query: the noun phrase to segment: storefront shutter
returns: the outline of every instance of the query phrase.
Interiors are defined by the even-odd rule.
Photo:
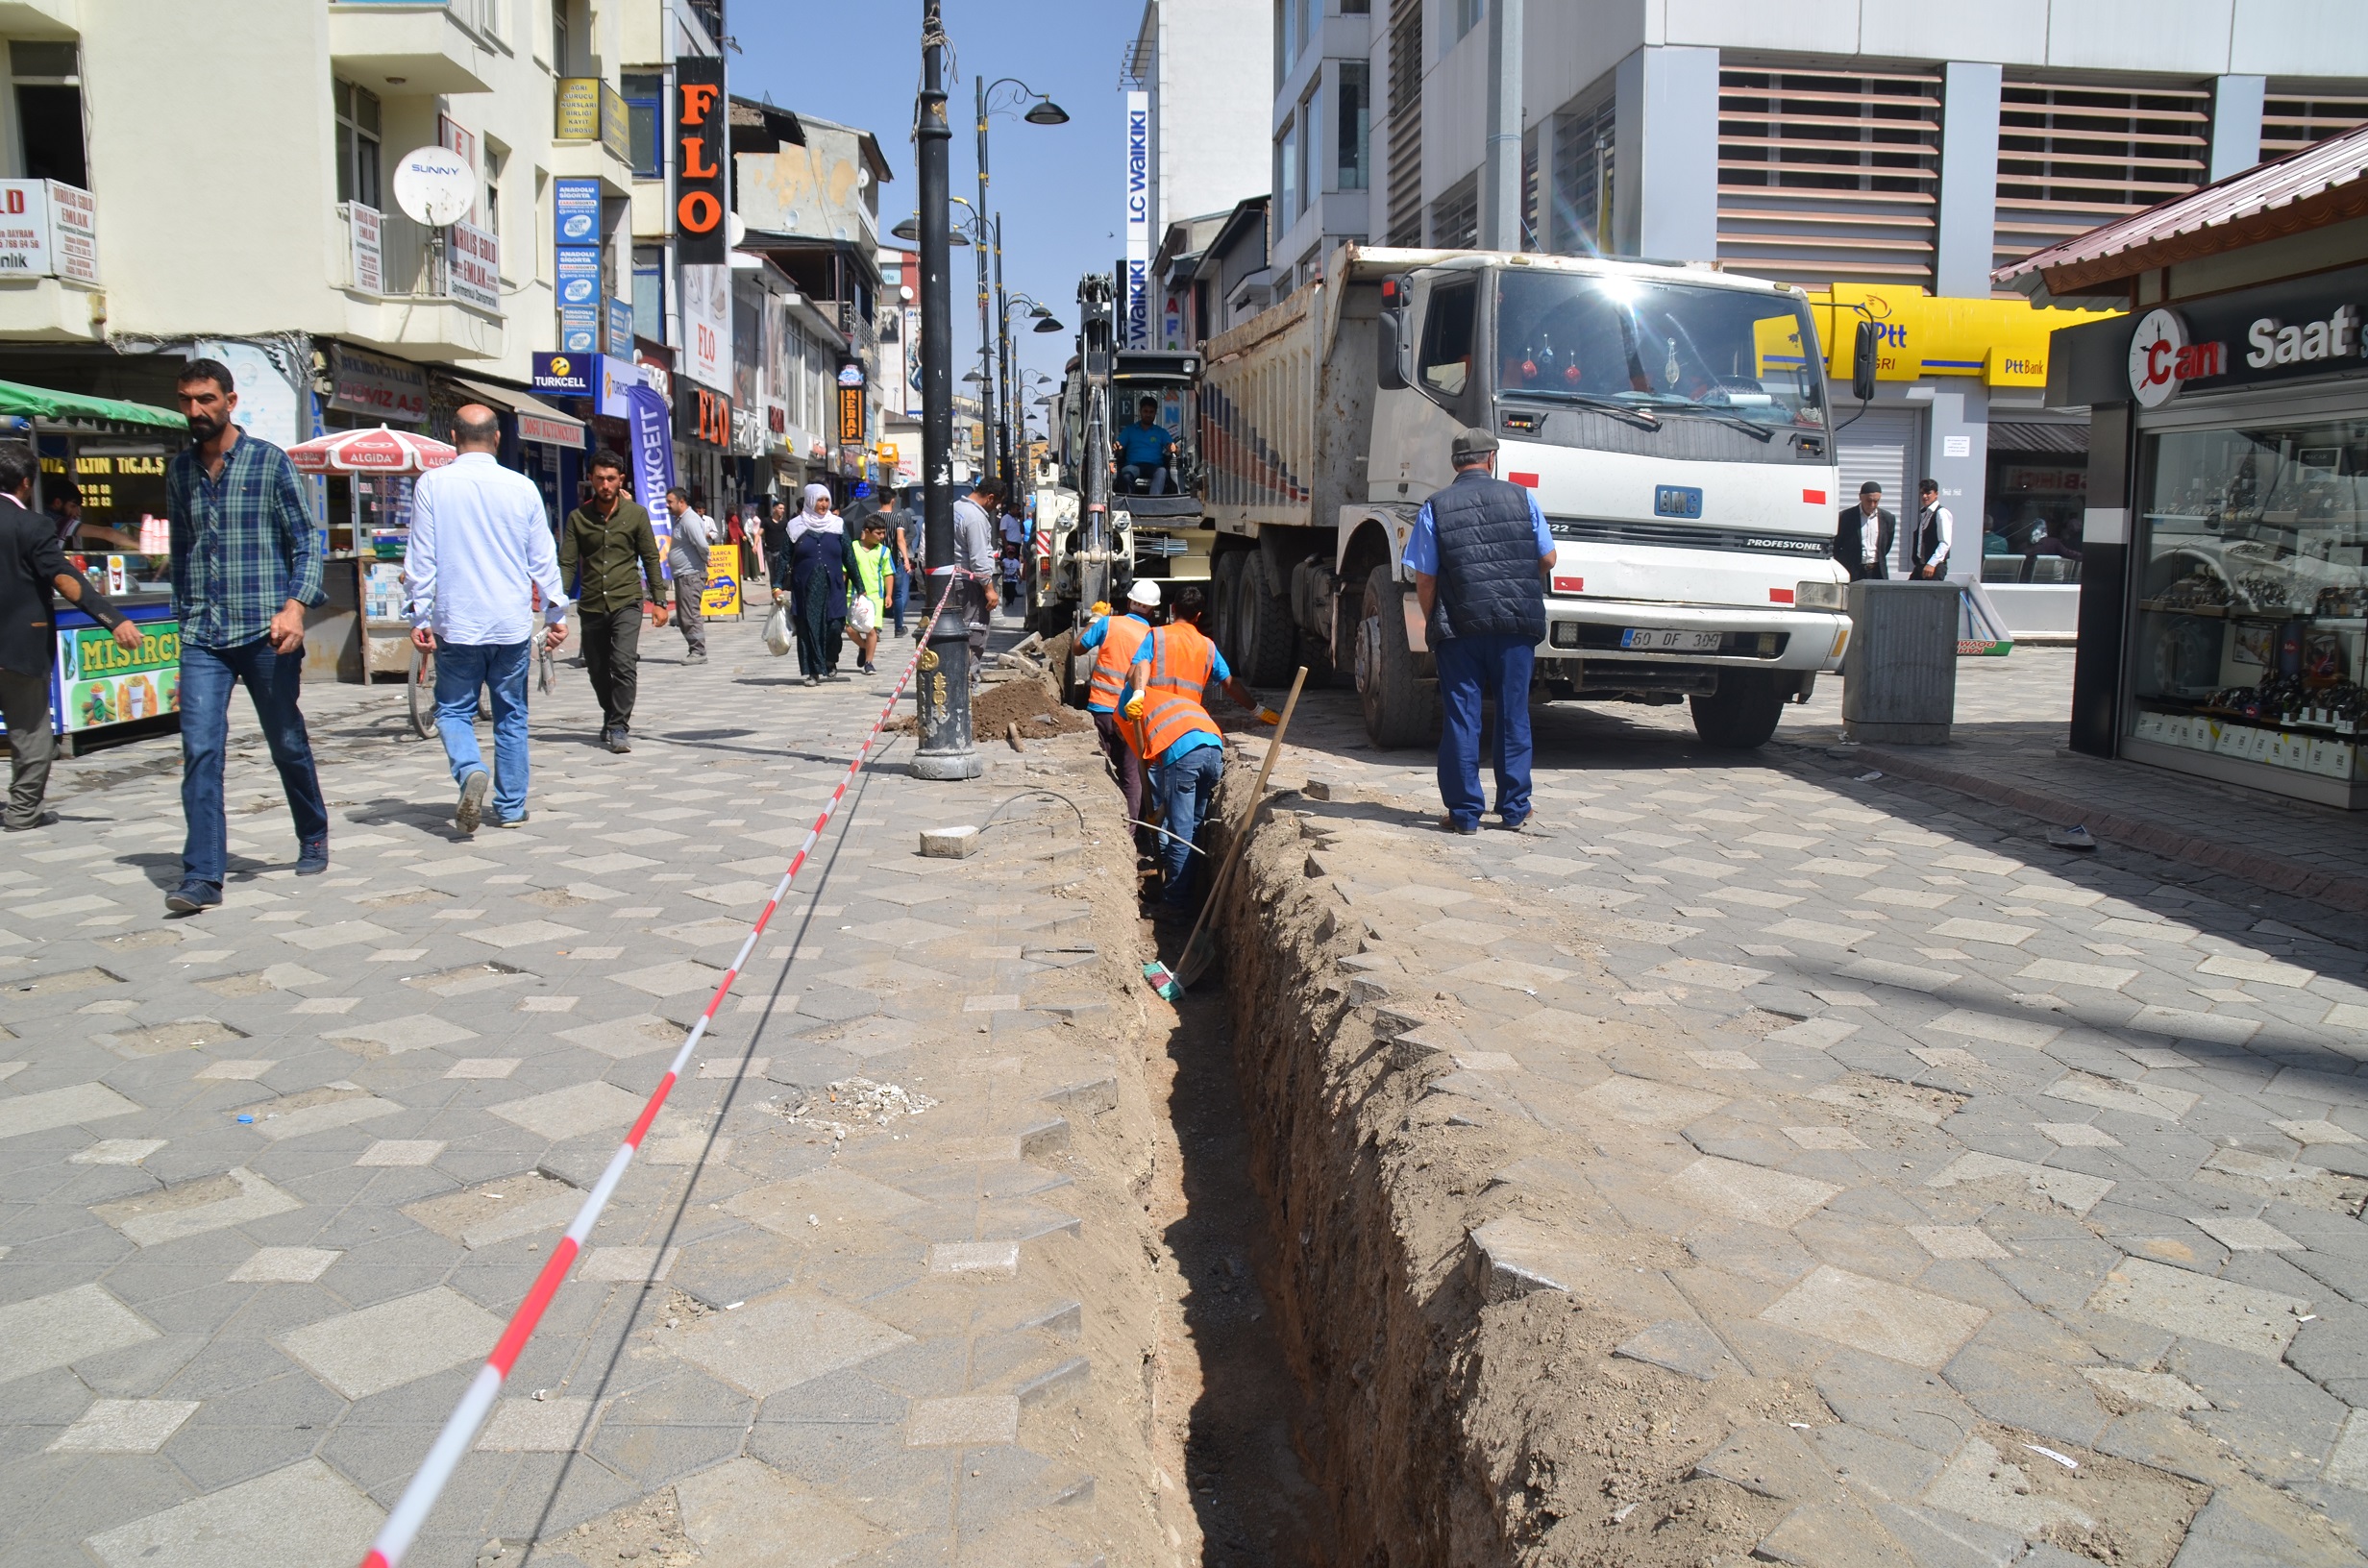
[[[1851,422],[1838,433],[1837,447],[1843,490],[1837,505],[1854,503],[1862,484],[1871,479],[1883,487],[1883,505],[1905,520],[1912,515],[1917,504],[1912,486],[1920,477],[1914,455],[1919,449],[1919,415],[1914,409],[1872,408],[1853,420],[1844,405],[1840,418]]]

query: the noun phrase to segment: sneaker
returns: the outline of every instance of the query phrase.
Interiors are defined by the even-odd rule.
[[[707,659],[707,654],[703,649],[697,649],[689,650],[684,661],[688,664],[703,664]]]
[[[187,878],[166,897],[166,909],[169,914],[189,915],[205,909],[218,906],[223,902],[220,885]]]
[[[30,831],[53,825],[61,821],[58,812],[45,810],[37,813],[32,820],[20,822],[12,821],[4,824],[7,832]]]
[[[822,682],[822,677],[816,674],[810,674],[804,677],[804,684],[810,687],[819,686]]]
[[[330,865],[330,860],[327,836],[302,843],[295,874],[301,876],[311,876],[325,873]]]
[[[608,746],[615,732],[613,726],[604,725],[599,732],[597,745],[604,748]]]
[[[497,820],[497,827],[505,829],[515,829],[530,821],[530,813],[522,810],[516,817]]]
[[[860,668],[860,673],[868,676],[875,675],[878,673],[875,664],[865,663]]]
[[[629,753],[632,750],[628,730],[625,726],[618,726],[609,735],[607,745],[611,752],[620,754]]]
[[[481,768],[470,772],[462,780],[455,816],[456,826],[464,834],[473,834],[481,822],[484,804],[490,790],[490,774]]]

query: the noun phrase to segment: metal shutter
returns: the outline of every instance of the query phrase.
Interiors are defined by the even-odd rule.
[[[1846,404],[1836,412],[1850,423],[1837,433],[1838,461],[1842,482],[1842,494],[1836,499],[1837,509],[1856,502],[1861,484],[1872,480],[1883,486],[1884,505],[1904,519],[1912,516],[1917,503],[1913,486],[1921,477],[1915,455],[1920,450],[1920,419],[1916,409],[1872,407],[1853,420]]]
[[[1717,194],[1718,260],[1729,270],[1821,287],[1835,281],[1934,285],[1941,79],[1917,70],[1870,71],[1743,65],[1720,70]]]
[[[2133,89],[2046,83],[2008,78],[2002,89],[1993,260],[2001,266],[2113,220],[2195,189],[2207,182],[2211,101],[2208,88],[2164,86]]]
[[[2262,160],[2275,159],[2368,123],[2368,97],[2324,94],[2306,86],[2290,93],[2271,88],[2265,100],[2259,150]]]
[[[1423,66],[1422,0],[1393,0],[1389,52],[1387,156],[1387,242],[1394,246],[1411,247],[1422,244],[1421,88]]]

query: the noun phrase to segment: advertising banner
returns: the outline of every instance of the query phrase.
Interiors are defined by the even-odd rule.
[[[65,731],[80,731],[179,711],[180,638],[177,619],[136,622],[142,635],[137,650],[123,649],[104,627],[80,627],[57,633],[60,709]]]
[[[595,306],[564,306],[559,308],[559,340],[562,351],[570,355],[596,355],[600,353],[602,331],[600,312]]]
[[[592,396],[594,388],[595,358],[562,352],[555,354],[535,354],[531,355],[530,385],[534,391],[580,397]]]
[[[499,267],[499,240],[492,233],[461,220],[449,226],[447,293],[453,299],[497,314],[502,310]]]
[[[557,301],[562,307],[575,306],[597,307],[601,303],[602,273],[602,253],[597,247],[562,246],[555,251]]]
[[[719,542],[710,545],[708,584],[702,597],[702,612],[704,617],[731,616],[736,618],[743,613],[740,592],[739,548],[736,544]]]
[[[663,551],[670,531],[666,522],[665,495],[675,482],[672,412],[662,395],[645,385],[635,385],[627,390],[633,451],[630,454],[634,497],[650,513]]]
[[[728,394],[732,390],[733,338],[731,317],[731,282],[729,267],[683,265],[679,270],[682,323],[687,340],[680,369],[687,379]]]
[[[595,78],[564,78],[557,84],[554,138],[564,141],[592,141],[600,138],[603,79]]]
[[[427,373],[422,366],[371,354],[337,344],[333,358],[333,388],[331,407],[370,416],[391,425],[421,423],[428,415]]]
[[[601,182],[596,179],[564,178],[554,181],[555,242],[560,247],[582,246],[599,247],[602,241],[602,204]]]
[[[38,180],[0,180],[0,277],[37,277],[51,275],[50,219],[47,182]]]
[[[725,267],[729,260],[727,217],[729,208],[726,135],[725,65],[720,58],[679,57],[675,61],[670,142],[677,157],[675,224],[678,259],[683,266]]]
[[[604,314],[605,353],[620,356],[629,356],[632,352],[634,333],[634,316],[632,306],[626,302],[611,297],[606,299]]]
[[[1126,93],[1124,181],[1124,259],[1118,284],[1121,316],[1118,334],[1120,346],[1141,348],[1150,346],[1153,315],[1149,285],[1149,266],[1152,256],[1149,126],[1149,94],[1144,90]]]
[[[350,240],[350,263],[352,286],[361,292],[378,296],[384,293],[382,251],[382,213],[358,202],[348,202],[347,206]]]

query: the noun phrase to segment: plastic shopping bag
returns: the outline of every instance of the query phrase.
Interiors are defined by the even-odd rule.
[[[870,633],[876,629],[878,624],[876,606],[869,595],[857,595],[853,599],[849,619],[849,625],[851,631],[860,634]]]
[[[794,638],[790,627],[788,606],[784,604],[776,604],[768,618],[762,635],[766,647],[776,656],[787,655],[794,648]]]

